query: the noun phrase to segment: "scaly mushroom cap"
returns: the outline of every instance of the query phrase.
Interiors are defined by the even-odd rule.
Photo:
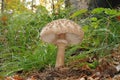
[[[49,43],[54,43],[55,45],[57,41],[59,41],[58,37],[60,34],[64,34],[65,36],[64,40],[66,40],[68,44],[77,44],[81,42],[83,38],[84,34],[84,33],[79,25],[74,22],[70,20],[62,19],[57,19],[59,20],[55,20],[47,24],[42,30],[40,34],[42,40]]]

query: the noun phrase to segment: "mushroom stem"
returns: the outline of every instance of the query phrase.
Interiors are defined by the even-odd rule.
[[[56,60],[56,64],[55,67],[60,67],[64,66],[64,59],[65,51],[66,43],[64,43],[60,42],[62,43],[57,43],[58,51]]]

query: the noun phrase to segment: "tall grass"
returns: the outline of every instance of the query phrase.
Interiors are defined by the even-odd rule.
[[[87,58],[87,54],[89,57],[89,54],[94,54],[92,55],[96,54],[101,56],[101,57],[105,55],[110,54],[112,49],[118,47],[120,44],[120,19],[117,17],[120,16],[120,11],[115,10],[113,9],[97,8],[95,9],[91,11],[89,11],[84,12],[85,10],[81,11],[77,11],[77,15],[76,13],[73,13],[71,18],[74,20],[78,19],[77,20],[77,21],[82,27],[85,33],[84,39],[81,45],[77,45],[75,48],[75,46],[71,47],[67,53],[70,54],[67,56],[70,56],[72,52],[73,53],[78,49],[83,48],[88,49],[90,50],[85,51],[81,51],[78,53],[82,53],[77,56],[76,56],[71,59],[77,58],[77,59],[81,57],[82,56],[86,55]],[[80,13],[83,12],[85,13],[82,14]],[[83,53],[85,54],[82,54]]]
[[[8,19],[5,26],[1,21],[0,24],[0,37],[5,39],[0,44],[0,75],[6,75],[4,76],[10,75],[18,71],[26,71],[36,69],[41,69],[49,65],[54,67],[56,55],[56,48],[55,46],[51,44],[47,44],[41,41],[39,35],[42,28],[43,27],[49,22],[56,19],[62,18],[66,18],[74,20],[77,23],[81,25],[85,33],[84,39],[82,43],[77,45],[72,46],[66,50],[66,58],[68,62],[71,56],[70,56],[76,49],[83,48],[89,49],[88,51],[84,51],[82,52],[86,54],[76,56],[73,58],[81,58],[81,56],[85,56],[89,53],[94,53],[105,54],[109,52],[112,48],[116,47],[116,45],[120,44],[120,20],[115,17],[120,15],[120,12],[116,10],[98,8],[92,11],[88,11],[84,10],[78,11],[70,15],[69,10],[63,10],[58,14],[48,14],[48,12],[43,9],[38,10],[36,13],[26,12],[19,14],[5,15],[9,18]]]

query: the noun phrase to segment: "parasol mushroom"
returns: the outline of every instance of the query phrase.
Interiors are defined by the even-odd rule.
[[[47,24],[42,30],[40,34],[41,38],[44,42],[52,43],[56,45],[57,45],[58,49],[57,57],[56,59],[56,63],[55,67],[59,67],[64,66],[64,57],[65,47],[70,44],[77,44],[81,42],[83,38],[84,34],[84,33],[79,25],[74,22],[70,20],[64,19],[57,19],[59,20],[55,20]]]

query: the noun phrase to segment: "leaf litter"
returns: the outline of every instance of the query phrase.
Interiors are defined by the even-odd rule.
[[[96,57],[98,56],[94,56],[94,58],[91,58],[99,61],[99,65],[94,69],[92,69],[86,64],[82,66],[75,66],[78,64],[86,62],[91,62],[91,59],[90,58],[86,58],[78,60],[76,60],[72,62],[67,66],[65,67],[55,68],[49,67],[45,69],[42,71],[30,71],[29,73],[25,73],[24,72],[25,76],[23,76],[20,75],[24,73],[21,73],[17,74],[13,76],[9,76],[4,79],[5,80],[120,80],[120,47],[116,49],[111,51],[111,54],[105,56],[101,58]],[[2,80],[1,78],[0,80]]]

